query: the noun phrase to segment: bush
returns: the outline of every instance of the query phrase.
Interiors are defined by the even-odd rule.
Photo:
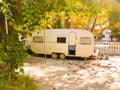
[[[10,80],[3,78],[5,79],[0,80],[0,90],[37,90],[37,86],[35,85],[33,80],[28,76],[20,76],[14,79],[8,79]]]
[[[28,55],[25,50],[25,48],[22,42],[19,41],[18,36],[18,31],[12,30],[10,34],[8,35],[1,31],[2,32],[0,32],[2,36],[1,35],[0,42],[3,42],[1,43],[0,44],[0,52],[1,50],[0,57],[0,75],[1,73],[4,77],[9,78],[9,77],[13,78],[17,76],[15,75],[19,74],[14,71],[17,69],[21,70],[19,71],[21,72],[25,71],[22,69],[23,63],[26,58]]]

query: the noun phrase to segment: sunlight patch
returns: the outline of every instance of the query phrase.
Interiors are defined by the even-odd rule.
[[[42,72],[40,68],[36,67],[23,67],[23,68],[25,72],[25,74],[27,74],[31,76],[41,77],[44,76],[44,72],[43,71]]]

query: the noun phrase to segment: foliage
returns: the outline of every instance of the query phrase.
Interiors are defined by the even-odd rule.
[[[6,28],[0,28],[0,52],[1,50],[0,57],[0,76],[1,74],[0,78],[6,77],[6,79],[12,78],[11,79],[17,76],[18,73],[14,71],[17,69],[19,69],[21,73],[22,71],[23,73],[22,65],[23,67],[23,63],[27,55],[26,51],[25,53],[24,44],[23,46],[22,42],[19,41],[18,36],[20,32],[21,34],[21,32],[16,30],[14,27],[14,23],[16,23],[15,19],[13,17],[14,13],[11,12],[11,9],[9,5],[12,5],[10,1],[8,5],[8,2],[6,1],[2,1],[0,4],[1,5],[0,9],[1,7],[0,12],[2,18],[3,15],[3,19],[7,18],[8,24],[8,26],[6,25],[3,27],[8,27],[9,30],[9,34],[7,33],[6,32]]]
[[[55,15],[54,11],[55,13],[56,11],[56,13],[61,11],[63,8],[61,7],[65,5],[63,4],[65,4],[63,0],[61,3],[61,0],[54,0],[56,1],[48,0],[47,1],[45,0],[36,1],[32,0],[24,0],[22,3],[22,14],[23,20],[22,24],[23,28],[31,30],[39,29],[39,30],[47,28],[51,28],[53,23],[52,24],[52,20],[53,20],[51,16],[53,12],[54,14]],[[58,15],[57,13],[56,15]]]
[[[120,9],[114,8],[110,13],[109,18],[110,24],[109,28],[112,30],[112,34],[119,42],[120,40]]]
[[[109,26],[105,24],[108,23],[108,15],[109,9],[107,8],[108,9],[105,8],[106,2],[104,2],[100,0],[2,0],[4,1],[0,2],[0,17],[3,16],[7,18],[8,22],[9,35],[5,33],[5,29],[0,27],[0,43],[0,49],[2,52],[0,55],[1,73],[3,73],[3,72],[8,74],[8,76],[13,76],[13,73],[15,73],[15,69],[21,68],[23,64],[24,58],[25,60],[26,54],[24,49],[24,45],[18,40],[19,33],[20,34],[26,35],[25,34],[35,30],[42,30],[48,28],[80,28],[89,30],[94,33],[98,33],[98,31],[94,31],[98,29],[102,31],[106,28],[103,26]],[[110,27],[116,34],[116,29],[118,32],[119,28],[119,27],[117,29],[116,25],[118,26],[120,26],[118,21],[114,23],[114,17],[113,19],[111,18],[116,16],[118,18],[115,20],[119,20],[120,14],[119,13],[114,11],[110,13]],[[3,69],[2,66],[5,66],[5,70],[1,70]]]
[[[23,72],[22,66],[27,54],[25,51],[24,45],[20,42],[18,38],[20,33],[24,35],[34,30],[42,30],[48,28],[68,28],[66,27],[74,28],[78,28],[87,29],[95,33],[96,33],[95,30],[97,30],[96,26],[98,26],[101,31],[106,27],[103,26],[109,26],[105,24],[108,23],[108,15],[109,9],[107,8],[108,9],[104,8],[108,5],[107,3],[100,0],[2,0],[0,3],[0,19],[2,18],[4,21],[0,20],[0,50],[1,51],[0,56],[0,77],[1,81],[0,85],[4,84],[5,87],[6,81],[4,82],[5,76],[7,81],[8,79],[13,80],[17,77],[18,73],[17,74],[16,69],[19,69],[21,73],[22,72]],[[119,37],[120,31],[120,10],[115,9],[111,12],[110,13],[109,19],[110,23],[110,28],[113,32],[113,34],[119,41],[120,39],[120,35]],[[4,27],[8,27],[9,33],[7,35],[6,30],[6,28],[1,27],[5,22],[5,17],[6,18],[8,22],[8,26],[7,25],[5,26],[4,24]],[[20,90],[16,87],[15,86],[15,90]],[[24,88],[24,84],[23,86],[24,90],[29,87]],[[8,86],[7,90],[10,87]],[[13,90],[13,86],[12,89]]]
[[[5,78],[1,80],[0,81],[0,90],[38,90],[37,86],[35,85],[32,79],[28,76],[20,76],[14,79],[10,79],[8,80]],[[2,81],[2,82],[1,83],[1,81]]]
[[[116,23],[120,22],[120,9],[114,8],[113,9],[110,13],[109,18],[110,23]]]
[[[39,1],[35,0],[23,0],[22,3],[21,9],[22,13],[21,17],[23,17],[24,18],[20,21],[24,21],[20,24],[22,25],[22,29],[34,30],[37,29],[42,30],[46,28],[68,28],[66,27],[73,28],[80,28],[89,30],[94,33],[97,34],[101,31],[104,30],[105,27],[104,27],[107,22],[108,24],[108,15],[109,9],[105,7],[107,3],[103,1],[99,0],[63,0],[43,0]],[[99,30],[96,30],[96,27],[99,27]],[[110,4],[111,0],[109,3]]]
[[[8,77],[12,77],[11,78],[15,77],[17,73],[15,71],[16,69],[20,69],[20,72],[23,72],[22,68],[23,64],[24,61],[27,55],[26,51],[25,53],[23,42],[22,44],[18,39],[17,33],[19,32],[15,31],[11,34],[7,35],[3,33],[2,32],[2,37],[0,38],[2,38],[1,42],[3,43],[0,43],[0,51],[3,53],[0,53],[0,63],[1,61],[0,68],[0,74],[2,74]]]
[[[7,19],[8,20],[9,20],[10,25],[13,25],[14,20],[13,17],[12,19],[13,15],[10,8],[9,9],[9,4],[7,2],[3,1],[1,2],[0,3],[0,15],[5,15]]]
[[[103,16],[106,12],[107,14],[106,9],[102,8],[101,9],[100,2],[98,2],[99,0],[96,1],[92,0],[82,0],[82,2],[78,2],[78,4],[80,8],[77,12],[71,14],[71,27],[74,28],[78,28],[85,29],[89,30],[94,33],[94,30],[95,32],[97,26],[101,25],[102,26],[105,24],[101,22],[105,22],[106,18],[105,20]],[[104,19],[101,19],[102,18]]]

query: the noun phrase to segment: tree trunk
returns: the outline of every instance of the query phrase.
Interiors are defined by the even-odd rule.
[[[89,31],[90,31],[91,20],[91,16],[88,21],[88,24],[86,29]]]
[[[106,28],[108,27],[104,27],[99,34],[102,34],[104,30],[108,29]]]
[[[91,32],[93,32],[96,25],[97,17],[98,16],[96,16],[93,23],[91,30]]]
[[[69,21],[70,19],[70,17],[68,13],[66,11],[65,17],[67,17],[65,21],[65,28],[70,28],[70,24],[71,25]]]
[[[6,13],[5,16],[5,26],[6,34],[8,34],[8,24],[6,16]]]
[[[5,16],[2,14],[0,14],[0,30],[1,30],[5,31],[6,27],[5,26]]]
[[[104,30],[105,30],[109,27],[107,26],[103,28],[102,29],[99,34],[102,34]],[[108,21],[109,20],[106,20],[103,25],[105,25]]]

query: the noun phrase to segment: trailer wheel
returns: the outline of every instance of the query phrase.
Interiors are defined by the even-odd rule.
[[[53,59],[57,59],[58,55],[57,57],[57,53],[52,53],[51,56]]]
[[[62,53],[60,54],[59,55],[60,60],[61,59],[65,59],[65,55],[66,54]]]

